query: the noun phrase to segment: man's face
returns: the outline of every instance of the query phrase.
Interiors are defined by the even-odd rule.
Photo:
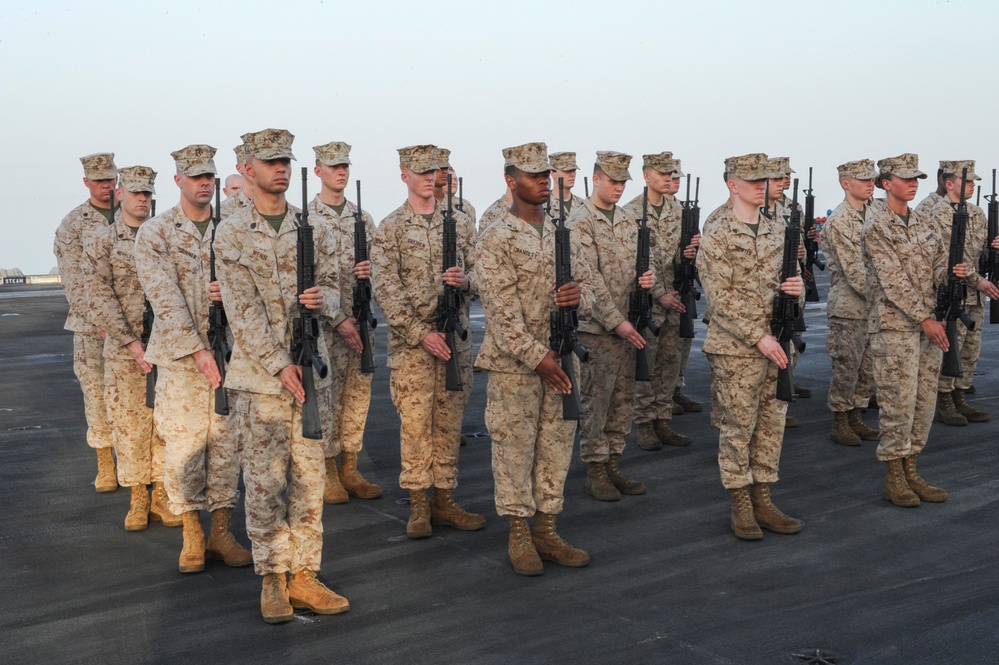
[[[96,202],[106,206],[110,206],[110,198],[111,192],[115,187],[118,178],[94,180],[84,177],[83,180],[85,185],[89,190],[91,199]]]
[[[782,198],[784,189],[783,178],[773,178],[768,181],[768,195],[771,202]]]
[[[517,170],[514,176],[505,176],[507,184],[513,196],[522,200],[529,205],[542,205],[546,203],[551,193],[551,183],[550,172],[546,171],[538,173],[527,173]]]
[[[418,174],[408,167],[403,166],[401,173],[401,179],[405,183],[410,194],[418,198],[425,199],[432,198],[439,171],[433,170]]]
[[[897,199],[907,202],[914,200],[918,187],[918,178],[901,178],[895,175],[891,175],[888,179],[883,179],[883,185],[887,193]]]
[[[438,169],[435,173],[435,188],[442,188],[446,186],[447,181],[448,169],[444,168],[445,169]]]
[[[181,190],[181,198],[193,205],[200,208],[209,205],[214,196],[215,182],[215,175],[210,173],[193,176],[181,174],[174,175],[175,182]]]
[[[574,169],[569,171],[564,171],[554,170],[551,174],[555,189],[554,190],[557,196],[557,185],[559,178],[563,179],[566,196],[568,197],[570,191],[574,185],[577,171]]]
[[[781,191],[782,193],[789,189],[792,180],[790,174],[786,174],[780,179],[781,185]]]
[[[605,173],[598,172],[593,175],[593,193],[596,197],[609,204],[617,204],[622,196],[626,185],[626,181],[615,181],[608,177]]]
[[[664,174],[652,168],[644,168],[643,173],[644,179],[649,189],[661,195],[669,193],[670,183],[672,179],[670,174]]]
[[[227,198],[234,195],[242,188],[242,176],[229,176],[226,180],[223,188],[223,192]]]
[[[863,180],[852,178],[846,178],[840,183],[846,193],[853,198],[866,201],[872,197],[875,185],[873,179]]]
[[[949,178],[945,180],[945,186],[948,192],[952,195],[953,199],[959,201],[960,197],[961,182],[960,178]],[[966,200],[972,199],[975,193],[976,185],[976,181],[970,180],[966,182],[964,195]]]
[[[254,157],[248,165],[246,173],[252,180],[256,187],[269,194],[278,194],[286,192],[289,186],[290,166],[290,158],[283,158],[263,160]]]
[[[730,176],[727,185],[731,195],[734,199],[742,202],[747,205],[760,206],[764,204],[766,189],[767,191],[767,180],[762,180],[748,181],[736,176]]]
[[[132,217],[140,220],[144,220],[148,218],[151,206],[152,194],[148,192],[130,192],[119,187],[117,191],[117,198],[121,202],[122,208],[126,213]]]
[[[319,162],[315,168],[315,172],[325,187],[338,194],[342,194],[346,190],[350,172],[349,165],[344,164],[332,166]]]
[[[457,195],[459,187],[458,183],[458,179],[456,173],[453,168],[447,169],[447,173],[451,175],[451,192],[452,196]]]

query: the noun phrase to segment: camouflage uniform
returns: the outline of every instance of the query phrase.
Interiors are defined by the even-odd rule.
[[[155,314],[155,323],[146,352],[146,361],[157,366],[155,425],[166,443],[165,482],[172,513],[235,507],[238,496],[237,486],[240,458],[238,431],[232,416],[218,416],[214,410],[214,389],[195,365],[193,353],[209,349],[208,330],[211,231],[202,236],[179,204],[161,215],[143,223],[136,235],[135,250],[137,272]]]
[[[215,244],[219,282],[229,311],[243,313],[230,319],[235,342],[225,384],[241,394],[238,402],[241,430],[244,443],[243,459],[246,500],[247,532],[251,540],[255,570],[258,575],[319,570],[322,546],[322,499],[325,475],[323,442],[302,437],[302,407],[283,386],[278,373],[294,362],[291,356],[292,326],[300,311],[297,295],[297,209],[290,204],[278,232],[252,206],[225,220],[219,227]],[[326,226],[316,225],[314,233],[316,285],[323,289],[324,305],[315,315],[331,317],[334,327],[345,319],[340,312],[336,245]],[[317,340],[320,357],[330,359],[323,336]],[[317,392],[328,389],[330,380],[315,376]]]
[[[164,480],[164,443],[154,425],[153,410],[145,405],[146,376],[126,346],[141,338],[145,298],[137,273],[134,248],[136,230],[119,218],[112,226],[100,229],[88,238],[86,253],[87,264],[86,273],[88,310],[97,324],[106,332],[103,349],[105,374],[104,379],[106,402],[118,464],[117,468],[119,484],[123,486],[143,486]]]
[[[333,457],[341,452],[358,453],[362,449],[364,431],[371,397],[371,374],[360,373],[360,355],[348,346],[347,341],[332,327],[330,318],[324,318],[322,327],[327,347],[331,351],[329,360],[331,381],[330,390],[325,393],[330,408],[322,410],[324,416],[329,416],[329,425],[323,423],[325,458]],[[318,196],[309,205],[310,223],[328,228],[337,253],[339,295],[340,321],[352,316],[354,276],[354,229],[356,205],[346,200],[342,213],[338,215],[334,209],[323,203]],[[375,226],[369,214],[365,211],[362,215],[368,240],[367,247],[369,254],[375,233]],[[369,336],[369,347],[374,349],[374,334],[372,330]]]
[[[867,273],[867,300],[870,311],[868,322],[875,375],[879,392],[881,438],[876,454],[881,462],[918,455],[925,446],[934,415],[937,387],[942,353],[920,329],[919,322],[932,317],[936,296],[936,288],[946,280],[947,254],[934,223],[912,209],[907,223],[885,205],[867,217],[862,230],[862,242]]]
[[[504,195],[488,207],[478,221],[477,229],[479,234],[483,233],[492,223],[500,219],[509,211],[512,204]]]
[[[832,372],[828,397],[828,407],[834,412],[848,412],[855,408],[866,408],[871,397],[873,385],[873,369],[871,365],[867,330],[868,308],[866,298],[867,269],[864,263],[861,241],[861,231],[865,218],[874,214],[873,208],[867,204],[862,212],[854,209],[844,200],[829,217],[824,227],[822,247],[828,263],[830,282],[827,309],[828,324],[827,349],[832,362]]]
[[[769,484],[777,481],[787,403],[776,399],[777,365],[766,358],[756,347],[760,339],[771,334],[769,326],[773,300],[778,292],[784,240],[784,222],[757,215],[758,230],[755,236],[750,228],[735,217],[731,206],[721,207],[711,223],[705,223],[698,255],[698,266],[706,297],[711,306],[711,320],[703,346],[711,368],[712,382],[712,425],[719,429],[719,462],[722,484],[729,490],[760,483]]]
[[[541,237],[532,226],[508,212],[480,236],[476,249],[476,275],[488,323],[485,337],[476,362],[477,366],[489,371],[486,423],[492,439],[492,460],[497,513],[527,518],[538,512],[555,515],[562,511],[565,480],[571,458],[576,422],[562,419],[562,396],[547,387],[535,370],[549,351],[550,315],[555,309],[551,293],[555,280],[554,251],[554,224],[546,223]],[[588,312],[593,298],[588,264],[577,259],[581,249],[577,236],[572,234],[573,278],[581,287],[580,315]]]
[[[627,320],[629,294],[634,288],[638,228],[635,218],[625,209],[615,206],[612,223],[589,199],[572,212],[566,223],[579,238],[581,245],[580,262],[586,262],[591,268],[595,299],[589,316],[580,317],[580,342],[590,353],[590,361],[581,365],[580,380],[583,411],[580,441],[581,460],[585,462],[607,462],[611,455],[621,455],[625,445],[624,437],[631,431],[635,397],[635,347],[615,334],[615,328]],[[658,257],[651,251],[650,267],[657,274],[661,273]],[[657,281],[652,291],[654,298],[666,293],[661,281]]]
[[[961,365],[962,377],[958,378],[940,375],[938,385],[939,392],[950,392],[955,389],[966,390],[971,386],[981,350],[982,331],[984,326],[984,297],[978,290],[978,284],[984,277],[978,272],[979,260],[986,246],[988,229],[986,216],[983,210],[969,201],[967,205],[969,216],[965,237],[964,260],[968,267],[968,275],[965,279],[967,286],[967,295],[964,309],[975,322],[975,328],[969,331],[963,323],[957,322],[957,338],[961,354]],[[948,198],[944,197],[932,207],[927,217],[935,223],[944,248],[949,251],[954,210]]]
[[[221,219],[225,219],[248,207],[250,207],[252,203],[242,188],[237,193],[232,196],[227,198],[221,203],[220,208]]]
[[[933,209],[939,202],[943,201],[946,197],[941,195],[934,191],[927,196],[914,208],[917,213],[924,218],[928,217]]]
[[[435,488],[452,489],[457,486],[457,461],[464,404],[471,387],[471,335],[464,342],[456,337],[464,391],[445,390],[445,363],[426,352],[420,343],[427,334],[436,330],[437,297],[443,292],[441,276],[443,218],[444,206],[438,203],[430,224],[407,202],[384,219],[377,228],[371,254],[372,274],[376,297],[389,325],[389,347],[388,364],[391,369],[390,392],[401,420],[400,438],[402,462],[400,487],[411,490]],[[473,243],[475,232],[468,218],[459,213],[455,215],[457,236],[457,264],[469,275],[470,291],[463,294],[466,303],[476,296],[475,283],[471,276],[474,266]],[[468,306],[461,313],[462,324],[468,329]]]

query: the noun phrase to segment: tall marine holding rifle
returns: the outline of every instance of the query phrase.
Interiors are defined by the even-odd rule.
[[[266,623],[281,623],[294,619],[294,608],[306,608],[318,614],[337,614],[349,611],[349,603],[317,578],[322,556],[322,507],[325,471],[322,432],[316,392],[328,389],[328,353],[318,320],[329,317],[335,327],[343,317],[340,311],[336,248],[327,227],[309,225],[306,195],[307,168],[302,169],[303,210],[289,204],[285,195],[291,179],[292,135],[284,129],[268,129],[243,135],[249,154],[246,171],[257,185],[252,205],[225,219],[217,231],[215,244],[222,295],[229,311],[241,313],[229,319],[235,342],[226,378],[227,386],[239,392],[237,402],[241,415],[247,532],[252,542],[254,571],[262,577],[261,614]]]

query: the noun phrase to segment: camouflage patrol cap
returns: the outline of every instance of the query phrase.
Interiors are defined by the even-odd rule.
[[[862,160],[853,161],[842,164],[837,167],[838,175],[839,179],[848,178],[854,178],[860,180],[873,180],[877,175],[877,170],[873,161],[869,159],[860,159]]]
[[[120,186],[127,191],[135,193],[144,192],[155,194],[154,183],[157,174],[149,166],[135,166],[123,167],[119,170],[120,180]]]
[[[982,180],[975,172],[975,160],[957,160],[945,161],[941,160],[939,164],[940,169],[943,175],[952,175],[957,177],[961,177],[963,169],[967,168],[967,181]]]
[[[315,153],[316,160],[328,166],[347,165],[351,164],[349,157],[351,146],[343,142],[335,141],[319,146],[314,146],[313,149]]]
[[[725,160],[725,171],[728,177],[737,177],[743,180],[750,181],[755,181],[768,179],[770,175],[768,168],[768,159],[766,154],[762,153],[752,153],[740,156],[730,157]]]
[[[790,167],[789,158],[787,157],[776,157],[768,159],[767,169],[771,178],[777,178],[790,177],[791,174],[796,172]]]
[[[453,168],[450,163],[449,160],[451,152],[449,149],[441,148],[436,148],[435,151],[434,160],[437,165],[437,169],[449,169]]]
[[[234,148],[234,152],[236,156],[237,164],[246,164],[250,160],[250,156],[248,147],[246,143],[242,143]]]
[[[206,144],[193,144],[171,153],[176,163],[177,172],[192,177],[207,174],[218,174],[213,159],[216,149]]]
[[[436,146],[426,144],[424,145],[409,146],[404,148],[398,149],[400,160],[400,166],[408,168],[418,174],[426,173],[430,171],[439,170],[435,160]]]
[[[534,142],[503,149],[504,166],[513,166],[526,173],[533,174],[552,171],[553,167],[548,160],[546,143],[541,142]]]
[[[261,131],[244,134],[242,138],[247,146],[248,156],[261,160],[287,159],[291,160],[295,158],[290,148],[295,137],[289,131],[282,129],[273,129],[269,128]]]
[[[568,172],[578,170],[578,165],[576,161],[576,152],[557,152],[549,154],[548,160],[554,170]]]
[[[117,178],[118,170],[113,161],[114,153],[95,153],[80,158],[84,168],[85,176],[91,180],[103,180]]]
[[[612,151],[598,151],[595,166],[599,167],[610,179],[619,182],[630,180],[632,179],[628,171],[632,156],[623,153]]]
[[[650,168],[664,175],[670,175],[674,177],[683,177],[686,175],[681,171],[680,164],[680,160],[673,158],[672,153],[668,151],[653,155],[643,155],[643,168]]]
[[[877,162],[879,172],[876,178],[876,184],[881,188],[881,181],[886,178],[892,175],[905,179],[911,179],[915,178],[924,179],[928,176],[918,169],[918,155],[911,153],[905,153],[896,157],[882,159]]]

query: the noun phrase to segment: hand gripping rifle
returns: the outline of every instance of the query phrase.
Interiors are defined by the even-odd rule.
[[[951,204],[954,208],[947,269],[947,283],[938,290],[935,316],[938,321],[945,322],[946,333],[949,344],[948,350],[944,352],[941,372],[943,376],[962,378],[959,343],[957,336],[957,322],[959,318],[969,331],[974,329],[975,322],[963,308],[966,295],[966,286],[964,280],[953,273],[953,267],[964,262],[964,248],[969,215],[965,198],[965,193],[967,178],[967,167],[962,172],[960,201],[956,204]]]
[[[652,319],[652,304],[653,300],[651,292],[641,286],[639,280],[649,269],[650,263],[650,230],[647,225],[648,190],[646,186],[643,191],[643,209],[642,216],[638,221],[638,239],[636,256],[635,281],[634,289],[629,295],[629,305],[628,320],[641,335],[646,328],[657,338],[661,330]],[[648,357],[648,348],[636,349],[636,373],[635,380],[640,381],[652,381],[651,369]]]
[[[999,285],[999,250],[992,248],[992,242],[999,233],[999,199],[996,192],[996,169],[992,171],[992,194],[985,197],[988,203],[987,212],[987,232],[985,258],[985,265],[982,273],[991,283]],[[990,324],[999,323],[999,300],[990,299],[989,318]]]
[[[227,338],[227,331],[228,323],[223,303],[219,301],[212,301],[209,308],[208,339],[214,359],[220,375],[220,386],[215,390],[214,399],[214,412],[219,415],[229,415],[229,407],[227,394],[225,386],[226,366],[231,357],[231,350]],[[220,220],[220,193],[221,189],[220,180],[216,177],[215,198],[215,206],[212,219],[212,233],[210,245],[210,282],[217,282],[216,269],[216,256],[214,250],[215,233]]]
[[[446,391],[459,391],[463,390],[456,336],[463,341],[467,339],[468,333],[459,320],[463,299],[459,289],[444,282],[442,295],[438,296],[437,317],[437,330],[445,335],[445,340],[450,352],[450,358],[447,363],[446,372]],[[457,265],[457,235],[455,219],[453,213],[451,187],[451,174],[447,175],[447,207],[444,215],[443,228],[443,253],[442,268],[444,272]]]
[[[792,359],[792,344],[802,352],[805,346],[800,337],[801,308],[797,298],[779,290],[773,301],[773,308],[770,326],[772,335],[777,338],[785,354],[787,361],[786,367],[778,370],[776,397],[785,402],[793,401],[794,393]],[[779,278],[781,282],[797,276],[798,261],[797,256],[801,232],[801,216],[797,205],[798,179],[795,177],[793,185],[793,200],[786,226],[781,271]]]
[[[575,373],[573,353],[583,362],[588,362],[588,352],[578,341],[578,316],[577,307],[571,307],[558,307],[550,316],[550,347],[560,355],[560,363],[571,384],[571,394],[563,394],[563,420],[579,420],[581,416],[581,403],[579,386]],[[560,210],[555,233],[555,277],[557,289],[573,281],[571,270],[571,256],[570,231],[565,225],[564,194],[564,180],[559,177],[559,192]]]
[[[812,187],[812,167],[809,167],[808,189],[804,190],[805,196],[805,203],[804,220],[802,228],[802,237],[804,242],[806,255],[804,266],[810,278],[805,281],[806,291],[805,295],[806,302],[820,302],[820,296],[814,276],[814,268],[824,271],[826,267],[826,262],[820,254],[817,240],[809,238],[809,234],[815,225],[815,216],[814,212],[815,200]]]
[[[699,176],[696,181],[694,201],[690,201],[690,175],[687,175],[687,194],[681,215],[680,262],[675,274],[673,288],[678,291],[679,297],[686,311],[680,314],[679,337],[686,339],[694,338],[694,321],[697,315],[697,308],[696,301],[700,299],[701,295],[697,288],[695,283],[698,279],[698,274],[694,258],[688,258],[683,254],[692,241],[693,237],[699,233],[699,216],[700,210],[698,205],[699,189]]]
[[[377,322],[371,310],[372,288],[369,279],[361,279],[357,278],[353,289],[352,300],[352,316],[357,320],[362,344],[360,371],[364,374],[372,374],[375,368],[369,330],[377,327]],[[361,207],[361,182],[357,180],[357,209],[355,213],[354,236],[354,256],[355,264],[368,261],[367,239],[366,230]]]
[[[318,353],[318,341],[320,333],[320,325],[319,318],[303,304],[298,303],[299,316],[293,320],[293,329],[291,347],[293,362],[301,367],[302,383],[305,393],[305,401],[302,406],[302,434],[304,438],[318,440],[323,438],[315,384],[315,373],[321,378],[327,377],[328,367]],[[315,252],[312,226],[308,222],[307,178],[308,168],[302,166],[302,191],[303,203],[301,211],[298,215],[297,242],[297,294],[301,295],[305,291],[315,285]]]

